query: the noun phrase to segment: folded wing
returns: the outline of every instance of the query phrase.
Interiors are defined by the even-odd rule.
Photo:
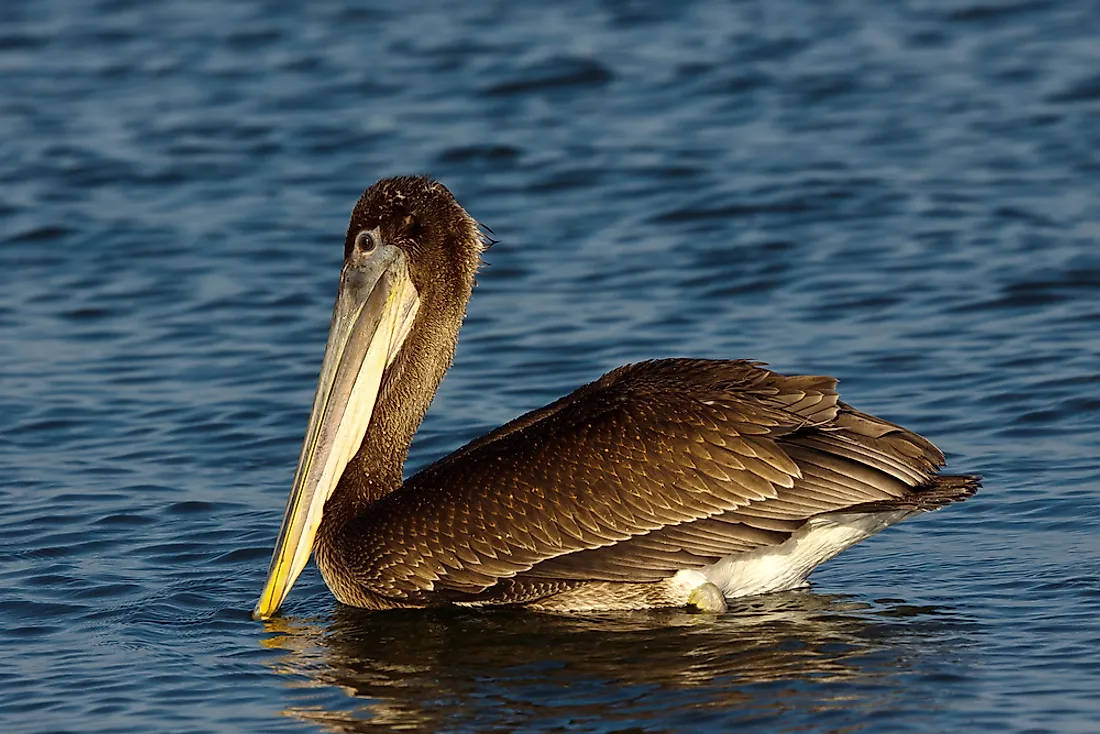
[[[959,492],[935,491],[943,456],[930,442],[900,427],[859,412],[838,401],[832,377],[778,375],[753,362],[675,359],[644,362],[620,368],[550,405],[520,417],[423,470],[357,520],[357,580],[384,596],[407,601],[442,595],[465,601],[538,596],[581,581],[656,581],[682,568],[703,566],[730,554],[782,542],[809,518],[824,512],[943,504]]]

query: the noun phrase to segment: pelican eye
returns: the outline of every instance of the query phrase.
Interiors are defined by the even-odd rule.
[[[371,252],[377,248],[377,240],[372,230],[362,230],[357,235],[355,239],[355,246],[360,252],[367,253]]]

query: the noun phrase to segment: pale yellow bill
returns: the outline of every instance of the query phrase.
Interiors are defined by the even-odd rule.
[[[309,559],[325,503],[329,499],[347,465],[359,449],[373,413],[384,370],[393,361],[408,334],[420,302],[410,279],[404,253],[394,246],[384,246],[367,255],[353,250],[344,266],[316,394],[295,476],[265,585],[252,617],[266,620],[277,611]]]

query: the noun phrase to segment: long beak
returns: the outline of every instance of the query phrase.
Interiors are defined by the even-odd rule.
[[[382,246],[367,256],[354,249],[343,267],[337,300],[316,394],[300,458],[264,588],[252,615],[254,619],[267,619],[276,613],[309,559],[326,501],[330,497],[349,461],[360,447],[372,415],[385,369],[393,360],[409,332],[420,301],[410,278],[404,253],[394,246]]]

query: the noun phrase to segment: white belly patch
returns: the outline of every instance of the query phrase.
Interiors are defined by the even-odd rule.
[[[811,519],[784,543],[728,557],[697,570],[718,587],[727,599],[789,590],[805,586],[807,577],[816,567],[849,547],[918,512],[913,510],[895,510],[875,513],[828,513]]]

